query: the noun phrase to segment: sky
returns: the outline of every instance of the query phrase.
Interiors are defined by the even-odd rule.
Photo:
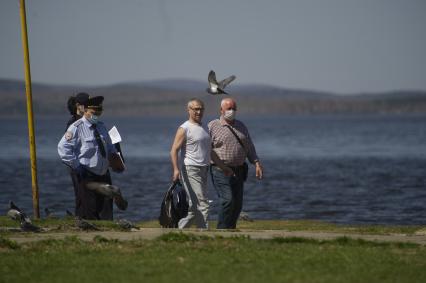
[[[233,84],[265,84],[279,87],[306,89],[339,93],[379,92],[405,89],[426,91],[426,0],[219,0],[215,1],[189,0],[27,0],[26,5],[32,81],[57,84],[103,85],[125,82],[144,81],[173,78],[205,80],[210,69],[215,69],[218,79],[233,74],[238,77]],[[24,75],[19,8],[19,0],[0,0],[0,78],[24,80]]]

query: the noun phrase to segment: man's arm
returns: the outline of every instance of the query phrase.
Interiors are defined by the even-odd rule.
[[[247,136],[246,134],[247,142],[247,147],[248,145],[247,154],[248,160],[253,164],[255,164],[259,159],[257,155],[255,147],[251,139],[250,135],[247,130]]]
[[[234,173],[231,168],[230,168],[224,164],[222,160],[218,157],[217,153],[213,150],[211,150],[211,158],[214,164],[218,166],[224,173],[225,176],[233,176],[234,174]]]
[[[76,155],[75,153],[75,149],[77,142],[78,136],[78,132],[76,127],[72,125],[71,125],[65,133],[63,137],[61,139],[58,144],[58,153],[62,161],[73,169],[77,169],[80,165]]]
[[[255,147],[252,141],[249,133],[247,128],[246,127],[247,137],[248,147],[248,151],[247,156],[250,162],[255,165],[256,178],[260,180],[263,178],[263,167],[257,155]]]
[[[171,161],[173,168],[173,173],[172,180],[175,181],[179,179],[180,169],[179,171],[178,160],[178,153],[182,146],[185,141],[185,130],[181,127],[179,127],[176,133],[175,137],[170,153]]]

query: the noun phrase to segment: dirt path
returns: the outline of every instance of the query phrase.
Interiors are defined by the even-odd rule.
[[[383,235],[360,234],[348,233],[323,232],[309,231],[296,231],[274,230],[250,230],[228,231],[215,230],[206,231],[195,229],[182,230],[184,232],[182,233],[213,237],[218,236],[226,237],[247,236],[253,239],[271,239],[277,237],[296,237],[323,240],[330,240],[345,236],[354,239],[363,239],[368,241],[391,242],[405,242],[426,245],[426,233],[422,233],[414,235],[397,234]],[[77,231],[73,232],[56,232],[30,233],[14,234],[6,237],[18,243],[24,243],[49,239],[62,239],[68,236],[76,236],[82,240],[87,241],[92,241],[94,237],[98,235],[110,239],[117,239],[121,241],[136,240],[141,239],[152,240],[164,234],[172,232],[180,232],[181,230],[173,229],[149,228],[141,228],[141,230],[129,232],[104,231],[84,232]]]

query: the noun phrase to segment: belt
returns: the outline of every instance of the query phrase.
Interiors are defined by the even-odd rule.
[[[226,165],[226,166],[231,168],[232,169],[240,169],[245,166],[244,165],[244,164],[238,166],[234,166]],[[213,163],[212,162],[211,166],[218,167],[219,167],[219,166]]]

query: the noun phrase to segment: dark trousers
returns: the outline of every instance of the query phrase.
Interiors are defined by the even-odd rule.
[[[243,188],[244,182],[242,178],[243,172],[242,166],[232,168],[236,176],[225,176],[223,172],[219,167],[212,165],[210,171],[212,179],[212,182],[215,188],[219,198],[219,207],[217,229],[235,229],[238,218],[242,209],[243,199]]]
[[[69,167],[68,166],[69,174],[70,174],[73,185],[75,198],[75,207],[74,214],[77,215],[77,207],[78,201],[77,203],[78,195],[78,189],[79,179],[77,175],[78,174],[75,174],[74,170]]]
[[[85,170],[82,174],[78,174],[74,171],[71,172],[72,178],[75,185],[76,197],[76,216],[79,216],[81,218],[91,220],[113,220],[113,203],[112,199],[106,197],[96,193],[93,191],[86,188],[86,182],[101,182],[109,184],[112,184],[110,175],[109,171],[104,175],[97,175]]]

